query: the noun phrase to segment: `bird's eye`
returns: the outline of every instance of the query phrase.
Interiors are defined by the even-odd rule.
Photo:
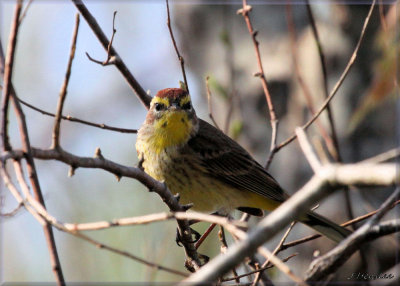
[[[155,103],[155,107],[156,111],[160,111],[164,109],[165,108],[164,104],[160,103]]]
[[[189,102],[185,103],[182,107],[182,109],[186,110],[190,110],[192,107],[191,103]]]

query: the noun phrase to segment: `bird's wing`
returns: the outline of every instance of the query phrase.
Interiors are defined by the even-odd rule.
[[[247,191],[250,191],[275,201],[281,202],[285,200],[287,196],[272,176],[243,149],[240,145],[216,128],[201,119],[199,121],[199,131],[188,143],[189,152],[195,155],[199,162],[204,168],[205,172],[217,179],[235,188]]]

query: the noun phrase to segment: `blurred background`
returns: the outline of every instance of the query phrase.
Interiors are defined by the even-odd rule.
[[[209,122],[205,78],[209,75],[214,117],[220,128],[237,140],[263,165],[267,161],[271,136],[268,111],[260,80],[252,75],[257,71],[254,48],[242,16],[235,14],[241,6],[240,1],[171,1],[170,6],[173,27],[178,46],[185,60],[189,87],[198,116]],[[355,162],[397,147],[399,140],[399,104],[396,77],[399,50],[398,15],[395,3],[388,3],[375,8],[356,62],[332,103],[341,155],[344,162]],[[323,75],[315,41],[312,35],[305,5],[275,5],[249,1],[253,8],[250,16],[258,35],[264,68],[279,122],[278,144],[294,133],[294,128],[305,123],[311,116],[298,75],[308,88],[314,107],[318,109],[324,99]],[[77,169],[73,177],[68,177],[69,166],[59,162],[35,160],[48,211],[62,222],[89,222],[148,214],[168,210],[157,195],[150,193],[135,180],[123,178],[119,183],[113,175],[100,170]],[[165,1],[84,1],[107,36],[111,37],[113,12],[117,11],[114,47],[140,84],[153,95],[159,90],[168,87],[177,87],[182,75],[166,24],[167,17]],[[33,1],[20,27],[13,77],[13,83],[19,98],[54,114],[67,63],[76,9],[70,1]],[[64,114],[86,120],[126,128],[139,128],[145,117],[146,111],[118,71],[112,66],[103,67],[88,60],[84,52],[101,61],[106,60],[106,53],[82,17]],[[69,282],[118,282],[177,281],[180,277],[146,267],[136,262],[95,247],[70,235],[55,230],[55,237],[65,277]],[[22,210],[10,218],[1,217],[1,282],[20,281],[48,282],[54,281],[42,228],[26,211]],[[311,1],[327,64],[328,86],[330,91],[343,71],[357,42],[369,5],[336,4],[332,1]],[[160,264],[183,270],[184,252],[175,243],[176,222],[171,221],[142,226],[122,227],[88,233],[95,239]],[[128,166],[137,165],[134,134],[123,134],[62,121],[61,144],[65,150],[80,156],[92,156],[98,146],[106,158]],[[398,235],[380,239],[362,249],[370,263],[365,266],[356,253],[334,279],[340,281],[357,271],[372,273],[385,272],[396,264],[399,252]],[[269,170],[289,193],[295,193],[313,174],[297,144],[293,142],[275,155]],[[42,148],[50,147],[53,119],[25,107],[32,146]],[[353,212],[356,217],[378,208],[391,189],[377,188],[350,191]],[[320,239],[282,252],[281,258],[298,251],[300,254],[287,263],[301,276],[308,267],[315,250],[325,252],[333,246],[327,239]],[[320,203],[319,211],[339,223],[348,220],[343,192],[338,192]],[[0,2],[1,41],[5,51],[15,4],[13,0],[4,0]],[[314,124],[309,130],[310,139],[329,160],[333,160],[321,136],[321,128]],[[200,252],[212,257],[219,253],[219,244],[215,230],[209,240],[200,248]],[[1,212],[5,213],[16,207],[16,202],[1,183]],[[14,115],[11,111],[9,129],[13,147],[20,148],[20,139]],[[289,236],[290,240],[312,233],[308,228],[297,225]],[[287,282],[286,277],[273,270],[269,274],[280,282]],[[320,121],[320,126],[330,132],[325,112]],[[272,250],[281,237],[277,236],[275,240],[267,244]],[[203,232],[207,224],[198,224],[195,229]]]

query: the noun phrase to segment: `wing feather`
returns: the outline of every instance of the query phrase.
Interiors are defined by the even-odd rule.
[[[207,175],[211,176],[235,188],[246,191],[250,191],[275,201],[283,202],[287,196],[279,185],[271,175],[258,163],[253,159],[247,151],[243,149],[240,145],[216,128],[201,119],[199,121],[199,130],[196,136],[189,140],[186,151],[194,155],[203,167],[203,171],[208,173]]]

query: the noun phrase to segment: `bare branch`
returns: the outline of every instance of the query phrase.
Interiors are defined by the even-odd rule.
[[[282,251],[286,249],[303,243],[322,237],[322,235],[318,234],[314,234],[297,240],[286,243],[282,245],[281,250]],[[376,210],[369,213],[365,214],[346,222],[341,224],[341,226],[345,227],[351,225],[369,218],[378,212],[380,210]],[[400,204],[400,200],[399,200],[392,204],[391,208],[393,208],[397,205]]]
[[[2,105],[2,126],[3,148],[5,150],[11,150],[11,146],[8,139],[7,128],[9,98],[13,100],[14,109],[17,119],[21,135],[22,147],[27,163],[27,169],[29,173],[29,176],[36,199],[44,206],[44,202],[41,191],[37,175],[35,166],[31,152],[31,148],[24,114],[18,101],[15,97],[15,92],[11,82],[15,48],[19,24],[20,14],[22,7],[22,1],[18,0],[15,10],[13,22],[12,26],[11,26],[10,39],[7,52],[6,60],[4,60],[2,49],[0,44],[0,55],[1,57],[0,62],[2,67],[5,66],[4,73],[4,95]],[[43,228],[50,255],[50,259],[52,266],[52,270],[55,276],[58,285],[64,285],[65,283],[58,255],[52,229],[50,224],[46,223]],[[3,72],[3,68],[1,68],[1,72]]]
[[[212,104],[211,99],[211,92],[209,86],[209,76],[207,76],[206,79],[206,84],[207,98],[208,106],[209,116],[213,123],[215,127],[216,127],[221,130],[215,120],[213,116]]]
[[[25,181],[22,168],[20,162],[16,161],[15,166],[16,171],[18,179],[19,180],[27,200],[31,206],[31,214],[32,210],[43,220],[52,225],[61,231],[66,232],[74,236],[82,239],[94,245],[99,248],[108,250],[110,251],[129,258],[146,265],[150,267],[156,268],[167,272],[185,277],[187,276],[185,273],[166,267],[148,261],[132,254],[128,252],[120,250],[99,242],[73,229],[68,229],[64,224],[48,213],[46,209],[40,204],[30,195],[29,188]]]
[[[18,204],[15,208],[8,212],[4,213],[0,213],[0,217],[3,217],[8,218],[13,217],[21,210],[24,205],[23,203],[18,203]]]
[[[171,22],[169,6],[169,2],[170,1],[166,0],[167,18],[167,24],[173,44],[175,50],[179,61],[181,66],[182,73],[187,92],[190,93],[189,90],[184,64],[184,59],[180,54],[175,38],[173,34],[173,31],[171,26]]]
[[[315,173],[317,173],[320,169],[321,168],[321,164],[317,158],[317,157],[313,151],[311,146],[303,129],[299,127],[297,127],[295,131],[296,134],[301,148],[303,152],[314,172]]]
[[[328,76],[327,72],[325,56],[322,45],[316,25],[315,21],[309,1],[310,0],[306,0],[306,8],[310,23],[312,31],[316,44],[320,60],[323,78],[324,94],[325,98],[328,98],[329,94],[328,85]],[[331,109],[330,104],[327,104],[326,108],[331,131],[333,146],[328,145],[330,153],[336,161],[341,162],[341,158],[339,146],[337,136],[335,125],[333,117],[333,113]]]
[[[19,24],[20,26],[23,20],[26,16],[27,12],[29,9],[33,1],[34,0],[29,0],[26,6],[25,7],[25,8],[21,14],[20,18],[19,19]]]
[[[61,148],[47,150],[33,149],[36,158],[48,160],[56,160],[61,161],[75,168],[81,167],[86,168],[98,168],[106,170],[119,177],[130,177],[138,180],[152,191],[156,192],[173,212],[187,211],[186,210],[185,206],[180,205],[178,201],[178,197],[173,195],[166,186],[166,185],[154,179],[139,168],[128,167],[115,163],[104,158],[97,157],[93,158],[85,157],[79,157],[65,151]],[[183,238],[182,242],[188,259],[188,263],[193,265],[194,269],[198,269],[201,264],[194,243],[190,242],[192,240],[191,233],[188,221],[184,220],[177,220],[180,232]],[[14,152],[14,155],[19,156],[24,156],[24,152]]]
[[[114,48],[112,47],[109,48],[110,43],[102,30],[95,19],[86,7],[81,0],[71,0],[75,5],[85,19],[105,50],[108,51],[109,49],[109,54],[116,58],[114,63],[113,63],[123,76],[145,106],[148,110],[151,100],[151,96],[149,96],[131,73]]]
[[[400,220],[396,220],[392,221],[391,225],[397,225],[397,229],[392,227],[388,232],[386,227],[373,228],[390,208],[391,206],[396,200],[400,194],[400,186],[393,193],[382,205],[378,212],[371,217],[372,218],[347,238],[344,240],[336,247],[326,254],[313,261],[307,273],[306,278],[307,281],[317,281],[322,279],[340,267],[353,253],[358,250],[360,245],[366,242],[373,240],[382,235],[382,233],[386,234],[400,231],[398,227],[400,224]]]
[[[319,117],[326,108],[326,107],[334,97],[340,87],[347,76],[357,57],[358,53],[360,47],[365,34],[366,29],[369,23],[375,4],[376,0],[374,0],[366,17],[361,31],[359,39],[349,61],[346,66],[343,72],[330,93],[328,98],[322,104],[317,113],[315,113],[311,119],[305,124],[301,127],[305,130]],[[296,133],[275,147],[273,154],[279,151],[279,150],[293,141],[297,138]]]
[[[12,82],[11,84],[16,44],[17,42],[17,37],[19,26],[19,17],[21,12],[22,6],[22,0],[18,0],[15,8],[13,20],[11,27],[7,49],[7,55],[4,61],[4,55],[1,47],[0,46],[1,54],[1,72],[4,77],[3,95],[1,107],[2,116],[1,121],[1,133],[3,148],[3,150],[11,150],[11,146],[9,141],[8,132],[8,120],[9,100],[11,96],[12,90]]]
[[[63,115],[62,114],[61,119],[86,125],[102,129],[107,130],[123,133],[137,133],[137,129],[132,129],[120,128],[107,125],[102,123],[102,124],[90,122],[88,121],[73,117],[69,115],[65,116]],[[25,101],[19,98],[17,98],[22,104],[40,113],[48,116],[55,117],[56,115],[52,113],[48,112],[33,105],[32,105]]]
[[[203,234],[196,243],[195,245],[196,249],[198,249],[204,241],[209,235],[214,228],[215,228],[216,224],[217,223],[212,223],[210,226]]]
[[[296,78],[303,92],[303,93],[307,106],[311,115],[316,113],[312,97],[310,90],[304,81],[300,71],[297,54],[296,33],[293,20],[292,5],[290,0],[286,6],[287,26],[288,26],[290,43],[291,49],[291,53],[293,61],[294,70]],[[334,149],[334,146],[332,140],[319,118],[317,117],[316,122],[317,127],[327,146],[329,150]]]
[[[52,148],[58,148],[59,144],[60,126],[63,108],[67,93],[67,89],[71,73],[71,69],[73,60],[75,55],[77,37],[78,33],[80,19],[78,14],[76,14],[75,25],[72,37],[72,41],[71,45],[69,58],[65,75],[64,81],[60,91],[54,125],[52,137]]]
[[[396,147],[398,148],[395,148],[380,154],[370,158],[364,160],[359,163],[379,163],[387,161],[395,158],[400,156],[400,147]]]
[[[275,256],[279,252],[281,251],[282,246],[286,240],[290,232],[293,228],[296,223],[297,222],[293,221],[281,239],[277,246],[274,250],[272,254]],[[261,270],[262,271],[258,272],[253,282],[252,286],[257,286],[260,279],[263,271]],[[263,264],[261,268],[262,269],[268,269],[266,268],[270,263],[269,259],[268,258]],[[296,255],[291,256],[292,257]],[[285,262],[284,259],[283,262]]]
[[[269,110],[270,120],[272,131],[270,150],[270,154],[267,161],[266,166],[267,170],[272,160],[272,151],[275,150],[276,146],[277,133],[278,123],[275,112],[271,97],[268,89],[268,85],[266,80],[259,49],[259,43],[256,38],[258,32],[254,30],[252,24],[250,20],[249,13],[251,11],[252,7],[248,5],[246,0],[243,0],[242,6],[244,7],[236,12],[244,17],[249,32],[252,38],[255,50],[257,61],[259,71],[254,75],[259,77],[261,81],[268,106]]]
[[[365,166],[366,165],[349,164],[351,165],[335,165],[323,166],[321,170],[308,181],[307,184],[281,205],[274,211],[265,217],[252,231],[247,239],[236,244],[229,248],[225,255],[216,257],[196,273],[189,277],[185,282],[191,282],[195,285],[200,285],[202,281],[214,281],[219,277],[224,274],[246,257],[255,252],[258,247],[267,241],[288,224],[310,208],[315,202],[332,193],[333,190],[343,187],[343,185],[356,185],[366,181],[368,184],[381,183],[390,186],[400,182],[397,172],[398,165],[394,164],[389,165],[385,164]]]

